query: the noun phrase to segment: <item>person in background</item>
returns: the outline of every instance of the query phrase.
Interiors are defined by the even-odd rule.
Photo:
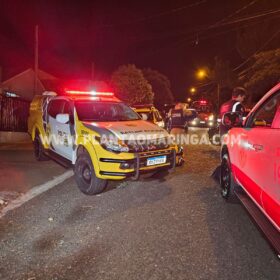
[[[169,115],[169,130],[171,134],[175,134],[184,133],[185,131],[185,119],[184,104],[180,103],[177,103],[174,108],[170,110]]]
[[[243,87],[237,87],[233,89],[232,96],[231,100],[228,101],[223,104],[222,105],[220,109],[220,118],[223,119],[224,114],[228,113],[229,112],[239,112],[242,117],[245,116],[245,108],[243,105],[244,101],[246,97],[247,92],[246,91]],[[221,123],[220,126],[220,135],[221,137],[228,132],[228,128]]]

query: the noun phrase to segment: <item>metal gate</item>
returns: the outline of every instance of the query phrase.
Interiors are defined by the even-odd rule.
[[[29,109],[30,103],[21,99],[12,97],[0,96],[0,131],[26,132],[27,132],[27,121],[29,113]]]

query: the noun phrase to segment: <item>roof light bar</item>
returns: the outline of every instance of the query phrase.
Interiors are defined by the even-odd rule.
[[[76,95],[83,95],[100,96],[113,96],[115,95],[111,92],[102,92],[90,91],[86,91],[70,90],[66,90],[66,93]]]

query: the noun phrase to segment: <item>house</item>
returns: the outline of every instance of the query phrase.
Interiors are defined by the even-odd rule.
[[[28,101],[32,101],[34,94],[41,94],[47,90],[52,90],[57,87],[59,81],[56,77],[41,70],[38,70],[37,89],[35,93],[35,73],[33,69],[30,68],[18,74],[3,82],[2,83],[1,88],[2,94],[5,94],[9,96],[16,96],[23,100]]]
[[[35,74],[34,70],[30,68],[16,75],[5,81],[1,84],[0,99],[0,131],[25,132],[27,131],[27,122],[29,111],[29,107],[34,95],[37,94],[41,94],[47,90],[55,90],[59,83],[59,79],[41,70],[38,70],[37,89],[35,93]]]

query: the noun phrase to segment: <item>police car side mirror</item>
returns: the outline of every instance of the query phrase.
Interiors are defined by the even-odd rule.
[[[65,124],[69,122],[70,118],[69,114],[57,114],[56,117],[56,121],[60,123]]]
[[[227,112],[229,113],[225,113],[222,119],[222,123],[225,127],[230,128],[237,127],[241,127],[242,125],[243,120],[241,114],[237,112]]]

